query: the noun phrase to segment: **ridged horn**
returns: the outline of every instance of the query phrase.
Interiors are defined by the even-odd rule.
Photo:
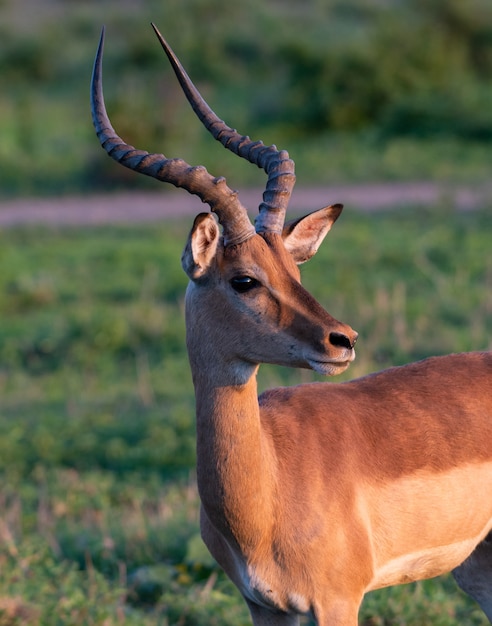
[[[208,204],[217,217],[222,226],[225,245],[238,244],[254,235],[255,231],[248,217],[246,209],[240,202],[236,192],[228,187],[223,177],[216,178],[209,174],[204,166],[193,167],[181,159],[170,159],[161,154],[154,154],[139,150],[123,141],[114,130],[108,117],[104,101],[102,83],[102,63],[105,31],[103,27],[94,64],[91,83],[91,107],[93,123],[101,145],[108,154],[119,163],[132,170],[172,184],[198,196],[203,202]]]
[[[274,145],[266,146],[260,141],[252,141],[248,136],[244,136],[228,126],[210,108],[194,85],[178,59],[159,31],[155,24],[151,24],[171,64],[184,92],[194,111],[200,120],[215,139],[232,152],[263,169],[268,176],[267,184],[255,223],[256,232],[271,232],[282,233],[287,208],[295,182],[295,169],[294,162],[290,159],[287,151],[283,150],[279,151]]]

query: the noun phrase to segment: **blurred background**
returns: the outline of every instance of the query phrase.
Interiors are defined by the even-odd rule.
[[[172,205],[166,186],[126,170],[104,155],[93,132],[89,108],[89,81],[101,26],[106,25],[104,80],[107,107],[115,128],[130,144],[205,165],[215,175],[226,175],[231,186],[255,190],[264,186],[265,174],[227,152],[207,134],[191,112],[149,24],[154,20],[215,112],[240,131],[287,149],[296,162],[299,189],[323,189],[326,203],[347,201],[345,211],[314,259],[302,269],[304,284],[334,316],[352,325],[360,334],[356,360],[341,380],[435,354],[492,348],[492,206],[490,186],[492,129],[492,3],[488,0],[248,0],[238,3],[218,0],[0,0],[0,224],[0,261],[0,626],[57,625],[242,626],[250,623],[244,603],[208,555],[199,537],[195,479],[194,398],[185,349],[183,303],[186,279],[178,261],[192,220],[174,215],[131,224],[111,219],[99,225],[21,223],[21,207],[60,206],[84,218],[99,197],[134,203],[136,216],[148,194]],[[368,594],[359,617],[363,626],[482,625],[488,623],[474,604],[458,591],[449,577]],[[314,373],[262,366],[259,388],[322,379]],[[371,212],[329,191],[342,185],[367,199]],[[403,183],[421,199],[403,198]],[[419,193],[437,184],[438,194]],[[376,184],[383,195],[371,200]]]
[[[307,0],[303,3],[281,0],[225,3],[221,0],[85,0],[2,0],[0,7],[1,48],[0,53],[0,148],[1,194],[55,194],[151,184],[101,158],[89,121],[88,86],[93,58],[102,23],[108,28],[104,68],[107,103],[114,125],[127,140],[150,150],[188,156],[212,168],[219,157],[225,176],[232,170],[238,182],[258,183],[255,171],[221,154],[222,147],[211,144],[204,130],[196,123],[150,27],[151,20],[159,26],[216,112],[249,135],[288,147],[297,163],[300,183],[332,183],[380,180],[410,180],[485,181],[489,174],[489,144],[492,133],[492,5],[486,0]]]

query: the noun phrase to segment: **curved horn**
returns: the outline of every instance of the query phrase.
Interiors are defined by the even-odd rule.
[[[108,117],[104,102],[102,84],[102,62],[105,32],[103,27],[95,60],[91,83],[91,107],[93,123],[101,145],[113,159],[130,169],[185,189],[190,193],[196,195],[215,212],[222,226],[225,245],[237,244],[251,237],[255,231],[247,215],[246,209],[240,202],[236,192],[228,187],[223,177],[213,178],[202,165],[193,167],[181,159],[169,159],[161,154],[153,154],[137,149],[123,141],[114,130]]]
[[[237,155],[256,165],[267,173],[268,179],[262,202],[259,208],[259,213],[255,223],[257,232],[274,232],[281,233],[284,224],[286,211],[295,182],[294,163],[289,157],[288,152],[284,150],[279,151],[274,145],[266,147],[261,141],[252,141],[248,136],[243,136],[229,127],[215,114],[204,100],[192,82],[176,56],[155,25],[151,24],[172,66],[186,96],[197,116],[214,138],[227,148]]]

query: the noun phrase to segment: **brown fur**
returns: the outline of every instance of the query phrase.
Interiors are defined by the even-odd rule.
[[[358,469],[376,480],[394,479],[420,470],[445,471],[465,462],[492,461],[492,353],[466,353],[433,358],[380,372],[346,383],[316,383],[266,391],[259,399],[263,426],[271,431],[273,440],[279,440],[295,428],[297,437],[312,437],[318,448],[318,454],[329,445],[353,448],[357,458]],[[391,456],[383,454],[385,441],[391,441]],[[339,466],[340,460],[335,458],[326,470],[333,471],[333,463]],[[276,447],[281,454],[283,441]]]

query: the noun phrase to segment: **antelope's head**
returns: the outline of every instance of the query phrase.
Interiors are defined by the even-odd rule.
[[[342,205],[329,206],[290,222],[285,222],[286,211],[295,181],[294,164],[287,152],[241,135],[221,121],[203,99],[178,60],[155,26],[153,27],[186,96],[197,116],[214,138],[232,152],[263,169],[267,175],[267,182],[254,227],[236,192],[228,187],[223,177],[215,178],[202,166],[193,167],[181,159],[170,159],[161,154],[153,154],[134,148],[123,141],[112,127],[105,108],[102,89],[102,59],[104,40],[103,30],[95,61],[91,87],[91,99],[93,122],[101,145],[112,158],[130,169],[185,189],[209,205],[212,213],[201,213],[196,217],[182,256],[182,266],[191,280],[187,295],[187,341],[191,361],[206,365],[211,355],[230,363],[242,363],[255,366],[261,362],[308,368],[330,375],[342,372],[355,357],[356,331],[335,319],[302,287],[297,266],[311,258],[341,212]]]

